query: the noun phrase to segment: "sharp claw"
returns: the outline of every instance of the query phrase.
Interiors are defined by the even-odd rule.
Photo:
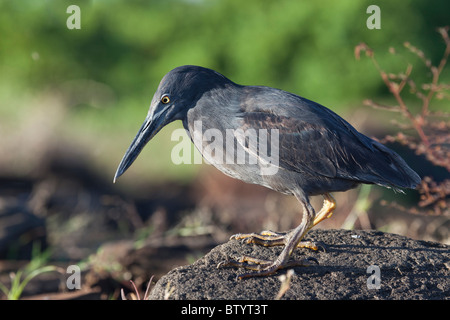
[[[228,266],[241,267],[246,268],[246,265],[244,261],[229,259],[230,260],[222,261],[219,264],[218,262],[217,268],[228,267]]]
[[[327,246],[324,243],[320,242],[315,242],[318,249],[318,250],[320,249],[324,252],[328,251],[327,250]]]
[[[274,274],[280,269],[291,267],[319,265],[319,263],[317,259],[313,257],[308,257],[301,260],[289,260],[289,255],[285,254],[281,260],[279,258],[274,261],[265,260],[244,256],[237,260],[231,259],[218,263],[217,268],[228,267],[228,266],[242,268],[254,271],[249,273],[239,274],[236,278],[240,280],[245,278],[261,276],[266,276]],[[322,250],[326,253],[326,246],[320,242],[316,243],[312,241],[304,241],[301,243],[290,242],[289,234],[280,234],[267,231],[264,231],[260,234],[235,234],[230,237],[230,240],[237,240],[244,244],[251,244],[253,243],[266,246],[285,245],[284,251],[288,245],[290,249],[297,247],[303,247],[315,250]]]

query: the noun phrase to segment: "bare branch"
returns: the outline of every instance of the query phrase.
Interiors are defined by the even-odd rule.
[[[397,105],[388,105],[380,104],[369,99],[364,100],[363,104],[377,109],[400,113],[411,125],[406,124],[393,120],[391,122],[401,130],[409,130],[413,128],[417,136],[408,135],[401,131],[393,135],[386,135],[380,142],[397,142],[408,147],[419,155],[423,155],[433,164],[444,168],[450,172],[450,121],[444,121],[445,117],[450,117],[450,113],[442,111],[430,111],[430,104],[433,98],[440,99],[450,98],[449,92],[450,84],[439,83],[440,76],[450,56],[450,46],[449,27],[438,28],[446,47],[439,63],[436,67],[426,56],[424,52],[407,42],[403,44],[408,50],[418,56],[430,70],[432,74],[432,81],[428,83],[417,85],[411,77],[413,66],[409,63],[404,73],[395,74],[385,72],[380,66],[374,56],[374,51],[362,42],[355,49],[355,57],[359,59],[361,51],[365,51],[367,56],[371,59],[386,86],[395,98]],[[450,215],[450,178],[440,182],[435,181],[430,177],[425,177],[417,189],[420,194],[420,200],[417,207],[406,208],[394,203],[388,204],[392,207],[412,213],[419,214]],[[406,103],[402,96],[402,92],[407,84],[411,91],[422,103],[421,110],[417,113],[413,113]],[[394,49],[389,49],[390,54],[397,54]]]

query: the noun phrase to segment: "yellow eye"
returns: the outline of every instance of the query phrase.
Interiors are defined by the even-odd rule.
[[[164,95],[163,97],[162,95],[161,102],[164,104],[166,104],[170,102],[170,99],[168,95]]]

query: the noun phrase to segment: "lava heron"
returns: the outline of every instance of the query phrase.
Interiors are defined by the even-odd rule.
[[[270,87],[238,85],[216,71],[198,66],[181,66],[172,70],[163,77],[151,102],[148,114],[142,126],[124,156],[115,174],[114,181],[127,170],[147,143],[166,125],[176,120],[181,120],[191,140],[206,160],[227,175],[250,183],[262,185],[284,194],[294,195],[301,204],[303,211],[302,221],[298,227],[287,233],[264,231],[258,234],[238,234],[231,237],[266,246],[285,246],[277,259],[270,261],[249,257],[222,262],[219,266],[235,266],[253,270],[238,277],[262,276],[273,274],[278,270],[290,266],[309,265],[313,259],[293,261],[289,258],[296,247],[306,247],[317,250],[317,245],[312,241],[301,241],[310,229],[332,215],[337,203],[329,193],[351,189],[362,183],[379,185],[399,191],[403,188],[415,188],[420,182],[420,178],[398,154],[376,141],[360,133],[341,117],[324,106],[294,94]],[[316,213],[309,200],[312,195],[322,195],[324,199],[323,207]],[[226,135],[232,132],[232,139],[218,139],[218,134]],[[220,145],[212,147],[214,133],[215,142],[220,141]]]

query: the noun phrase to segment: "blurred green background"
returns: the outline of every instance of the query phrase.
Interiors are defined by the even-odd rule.
[[[0,169],[2,173],[24,176],[36,173],[47,153],[56,150],[69,153],[69,157],[83,156],[105,178],[112,179],[116,166],[143,121],[153,94],[162,76],[177,65],[192,64],[213,68],[240,84],[265,85],[284,89],[316,101],[351,119],[354,110],[362,109],[362,99],[391,99],[370,59],[364,57],[358,61],[354,56],[354,46],[363,41],[375,50],[380,65],[391,72],[404,71],[408,63],[416,64],[412,76],[425,78],[431,76],[417,58],[402,47],[405,40],[420,48],[436,63],[441,57],[443,45],[436,28],[450,23],[450,2],[417,0],[401,1],[285,1],[242,0],[94,1],[46,1],[0,1]],[[170,162],[170,150],[177,142],[169,140],[172,130],[182,125],[177,122],[161,132],[149,145],[123,179],[125,185],[137,178],[145,178],[155,182],[167,179],[188,180],[196,175],[200,166],[175,165]],[[381,9],[381,30],[368,30],[366,7],[376,3]],[[73,3],[81,8],[81,29],[68,30],[66,8]],[[389,54],[391,46],[400,54]],[[443,77],[450,79],[448,71]]]
[[[174,67],[190,64],[213,68],[239,84],[272,86],[292,92],[323,104],[344,117],[363,133],[380,138],[396,129],[389,120],[400,119],[400,115],[373,109],[363,105],[364,98],[391,105],[396,103],[370,59],[363,54],[358,61],[355,57],[355,46],[363,42],[373,49],[378,63],[388,73],[404,72],[409,64],[413,66],[411,76],[418,85],[432,81],[430,71],[417,56],[403,46],[406,41],[421,49],[436,66],[446,46],[435,28],[450,25],[450,0],[363,1],[347,0],[300,1],[296,0],[160,0],[142,1],[92,0],[88,1],[0,0],[0,263],[0,282],[9,288],[10,276],[23,266],[21,258],[44,264],[48,261],[73,261],[90,269],[89,278],[105,278],[105,272],[120,282],[111,289],[103,288],[106,298],[117,298],[125,280],[134,279],[143,285],[151,274],[162,275],[178,265],[190,263],[219,243],[223,243],[234,233],[264,230],[287,230],[299,225],[298,203],[294,197],[275,196],[267,189],[240,183],[205,165],[175,165],[171,160],[171,150],[179,141],[170,141],[173,130],[182,126],[180,122],[170,124],[151,141],[130,169],[113,186],[112,181],[116,168],[147,114],[149,104],[161,78]],[[405,196],[366,186],[360,189],[338,194],[339,212],[320,227],[377,229],[418,238],[448,242],[448,218],[422,218],[415,215],[395,222],[401,210],[378,205],[378,200],[418,202],[418,192],[410,191]],[[428,164],[405,147],[400,153],[421,176]],[[381,29],[367,29],[368,6],[375,4],[381,8]],[[81,29],[68,30],[66,23],[72,13],[66,13],[69,5],[78,5],[81,10]],[[413,112],[421,107],[421,101],[405,90],[403,97]],[[431,109],[449,112],[448,101],[433,99]],[[27,292],[28,296],[58,289],[44,289],[48,281]],[[449,83],[450,74],[448,66],[441,75],[440,83]],[[96,280],[83,281],[83,288],[96,287]],[[124,239],[134,249],[133,254],[119,242]],[[321,199],[317,198],[316,208],[321,205]]]

